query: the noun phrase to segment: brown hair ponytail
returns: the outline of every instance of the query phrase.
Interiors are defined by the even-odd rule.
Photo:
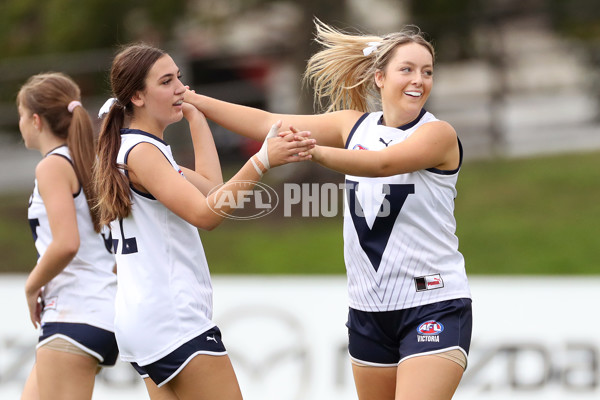
[[[90,117],[81,104],[80,90],[77,84],[68,76],[62,73],[54,72],[49,72],[31,76],[21,88],[17,96],[17,104],[21,104],[34,113],[39,115],[47,122],[50,129],[54,135],[65,140],[69,149],[75,172],[86,198],[95,230],[100,232],[100,223],[98,214],[93,206],[95,197],[91,180],[91,172],[94,161],[94,141],[93,128]],[[75,107],[70,109],[70,104],[75,101],[79,104]]]
[[[95,155],[93,130],[91,120],[87,111],[82,106],[78,106],[73,109],[71,122],[68,130],[67,143],[74,166],[75,172],[84,192],[90,211],[95,231],[100,232],[100,222],[98,213],[93,206],[95,202],[95,198],[92,181],[92,169]]]
[[[131,201],[129,189],[129,183],[127,177],[119,170],[125,167],[116,164],[117,156],[121,144],[120,131],[125,119],[124,110],[120,105],[114,103],[104,120],[98,141],[97,154],[97,158],[93,172],[94,177],[93,181],[97,195],[96,202],[96,207],[99,211],[101,225],[107,225],[112,221],[119,218],[124,218],[129,215],[131,207]]]
[[[137,92],[145,90],[145,80],[149,71],[156,61],[167,53],[162,50],[142,43],[126,46],[117,54],[113,61],[110,73],[111,88],[116,100],[111,107],[103,122],[98,141],[96,165],[94,165],[93,180],[97,197],[96,207],[99,211],[101,224],[105,225],[114,220],[127,217],[131,210],[131,198],[128,179],[122,172],[127,166],[117,164],[117,157],[121,142],[120,131],[124,126],[125,118],[133,112],[131,99]]]

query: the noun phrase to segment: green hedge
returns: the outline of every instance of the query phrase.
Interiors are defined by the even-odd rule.
[[[459,179],[456,213],[461,250],[465,256],[468,274],[600,274],[599,256],[600,250],[600,170],[599,166],[600,152],[511,160],[474,161],[465,163]],[[341,216],[330,218],[285,218],[244,221],[227,220],[213,232],[200,232],[212,272],[226,274],[344,274],[341,231]],[[27,193],[0,196],[0,249],[3,258],[0,264],[0,272],[26,272],[35,264],[35,252],[26,218]]]

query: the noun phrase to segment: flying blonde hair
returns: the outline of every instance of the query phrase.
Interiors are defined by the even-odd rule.
[[[426,40],[418,27],[411,25],[406,26],[402,31],[388,34],[382,37],[374,35],[346,33],[332,27],[315,18],[314,20],[316,31],[315,42],[325,47],[309,59],[303,78],[303,83],[312,85],[314,92],[314,100],[317,107],[328,112],[347,109],[368,112],[379,108],[381,100],[379,90],[375,84],[374,77],[375,72],[380,70],[385,72],[385,68],[392,57],[397,47],[409,43],[416,43],[425,47],[435,60],[435,52],[431,43]]]

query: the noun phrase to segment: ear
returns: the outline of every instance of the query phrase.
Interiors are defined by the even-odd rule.
[[[132,96],[131,101],[136,107],[143,107],[145,102],[143,93],[139,91],[138,91]]]
[[[43,121],[39,114],[35,113],[33,113],[32,116],[32,121],[35,128],[39,131],[43,130],[42,129]]]
[[[378,88],[381,89],[383,88],[383,84],[385,76],[383,71],[381,70],[376,70],[375,73],[375,82]]]

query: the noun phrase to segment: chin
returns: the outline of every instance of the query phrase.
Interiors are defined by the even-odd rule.
[[[183,119],[183,113],[181,112],[182,113],[177,113],[171,120],[169,124],[177,123]]]
[[[412,103],[405,107],[405,111],[406,110],[410,112],[419,113],[420,111],[424,106],[424,104],[419,102],[420,103]]]

